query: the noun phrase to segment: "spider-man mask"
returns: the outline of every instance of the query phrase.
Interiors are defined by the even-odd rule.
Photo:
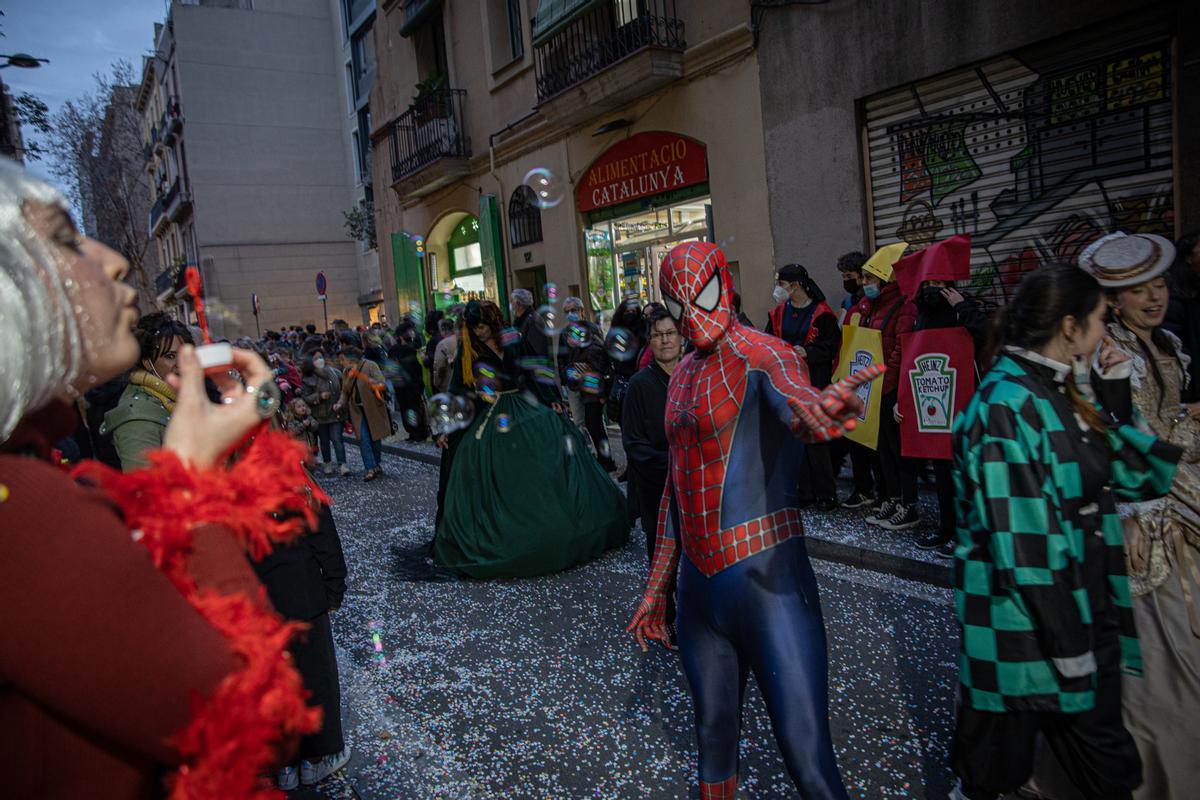
[[[716,245],[709,243],[691,242],[674,246],[664,258],[660,267],[659,284],[666,307],[679,326],[681,332],[698,350],[710,350],[719,342],[731,325],[734,318],[731,279],[724,254]]]

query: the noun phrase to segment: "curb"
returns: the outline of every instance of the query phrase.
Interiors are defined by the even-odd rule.
[[[953,588],[953,572],[949,563],[930,562],[824,539],[807,534],[805,538],[808,554],[815,558],[891,575],[906,580],[924,583],[941,588]],[[384,453],[435,466],[440,464],[441,456],[397,445],[384,443],[381,447]],[[343,437],[347,445],[357,446],[357,441]]]

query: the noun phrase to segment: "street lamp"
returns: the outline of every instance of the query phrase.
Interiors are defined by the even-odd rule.
[[[49,59],[35,57],[25,53],[16,53],[10,55],[0,54],[0,59],[7,59],[6,63],[0,63],[0,69],[12,66],[30,69],[39,67],[44,63],[49,64]]]

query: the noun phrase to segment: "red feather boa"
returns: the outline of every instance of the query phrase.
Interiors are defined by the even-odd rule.
[[[243,660],[245,666],[225,677],[210,698],[193,697],[193,719],[171,739],[184,763],[169,780],[171,800],[263,800],[283,797],[264,776],[277,761],[281,742],[320,729],[320,709],[305,706],[306,691],[286,649],[301,624],[284,622],[272,611],[263,591],[257,602],[241,593],[226,595],[198,587],[186,568],[196,525],[215,524],[229,529],[253,559],[262,558],[277,543],[289,542],[317,523],[311,500],[329,500],[301,468],[307,453],[302,445],[284,434],[263,427],[229,468],[192,469],[184,465],[172,452],[161,450],[149,454],[149,467],[123,474],[92,461],[76,468],[71,475],[98,485],[116,501],[135,536],[147,547],[153,560],[195,609],[228,639],[231,650]]]

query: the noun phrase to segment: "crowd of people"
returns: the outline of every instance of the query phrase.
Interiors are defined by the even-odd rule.
[[[760,330],[743,313],[718,249],[708,245],[677,251],[659,303],[628,296],[607,319],[592,319],[581,298],[513,290],[506,310],[486,300],[405,315],[398,325],[300,325],[235,342],[228,368],[204,371],[196,354],[210,334],[158,312],[137,316],[121,256],[77,233],[57,192],[13,165],[0,165],[0,330],[45,330],[44,341],[0,360],[0,511],[11,546],[0,576],[13,627],[0,650],[0,713],[6,720],[0,763],[14,797],[76,797],[100,780],[117,796],[194,795],[202,781],[221,796],[246,797],[270,769],[282,789],[319,780],[347,763],[331,622],[346,590],[347,569],[321,478],[351,476],[344,440],[358,444],[364,482],[384,477],[383,440],[401,433],[442,451],[432,556],[439,565],[479,579],[555,573],[625,544],[634,523],[644,531],[650,584],[631,631],[676,647],[698,705],[702,797],[726,796],[736,785],[736,709],[717,696],[715,615],[714,575],[743,600],[735,651],[771,689],[768,704],[792,778],[812,796],[845,797],[830,751],[811,761],[801,737],[826,742],[823,623],[810,602],[816,591],[801,544],[802,517],[853,510],[882,537],[923,529],[913,544],[955,561],[956,610],[962,630],[961,691],[952,757],[957,796],[983,800],[1039,780],[1047,753],[1084,797],[1185,798],[1198,778],[1200,688],[1200,240],[1111,233],[1086,247],[1076,263],[1037,268],[998,311],[969,296],[970,239],[958,236],[917,250],[902,243],[837,259],[845,297],[835,305],[800,263],[777,268],[773,307]],[[806,653],[776,688],[775,652],[757,639],[779,623],[754,592],[757,548],[776,553],[799,588],[793,631],[771,641]],[[241,726],[238,764],[214,766],[213,739],[234,709]],[[938,521],[922,527],[921,481],[934,486]],[[951,381],[918,382],[929,369],[970,389],[935,398]],[[799,437],[794,448],[763,432],[781,425]],[[738,503],[762,517],[725,526]],[[620,429],[623,468],[610,447],[609,425]],[[61,770],[22,771],[18,763],[57,763]],[[812,711],[796,722],[793,701]],[[63,665],[87,661],[86,675]]]

